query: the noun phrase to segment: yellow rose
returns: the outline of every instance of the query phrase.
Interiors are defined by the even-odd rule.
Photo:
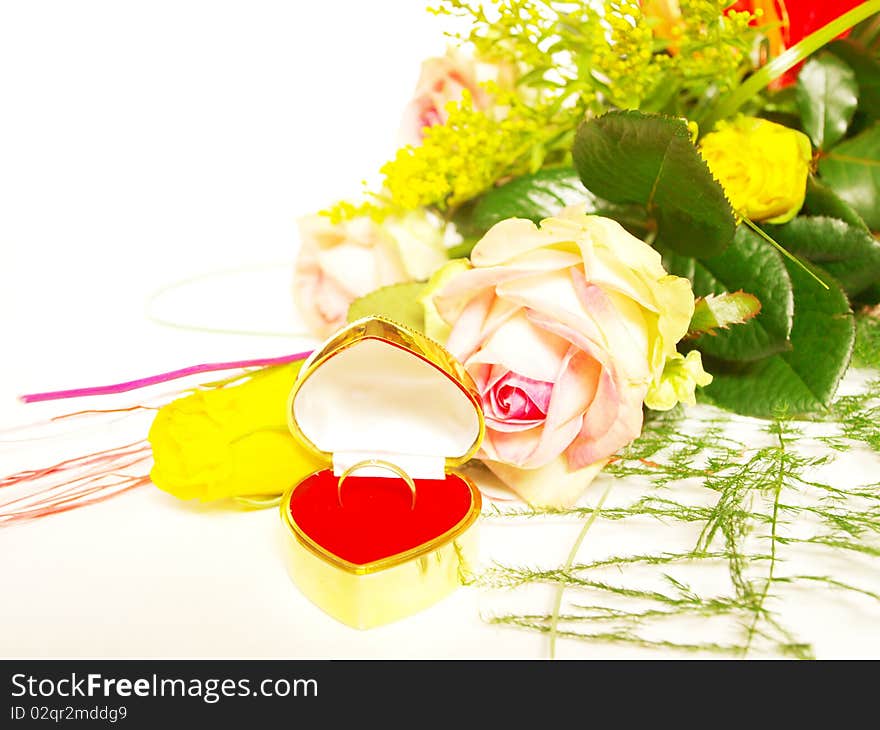
[[[748,219],[773,223],[784,223],[792,219],[803,205],[812,155],[810,141],[803,133],[763,119],[740,116],[729,122],[719,122],[714,132],[706,135],[701,144],[701,152],[713,174],[722,185],[731,204],[737,214]]]
[[[267,368],[256,373],[242,384],[202,391],[176,400],[162,407],[154,419],[148,437],[155,458],[150,477],[157,487],[179,498],[206,501],[239,496],[277,494],[326,465],[304,447],[290,434],[287,424],[287,398],[302,364],[299,362]]]

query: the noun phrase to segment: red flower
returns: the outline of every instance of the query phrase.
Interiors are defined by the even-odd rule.
[[[782,51],[794,45],[804,38],[860,4],[861,0],[780,0],[740,0],[730,7],[739,11],[747,10],[753,12],[759,9],[763,11],[763,16],[755,21],[756,25],[777,27],[768,27],[766,32],[769,42],[769,57],[778,56]],[[775,82],[774,87],[781,88],[794,83],[802,63],[787,72]]]

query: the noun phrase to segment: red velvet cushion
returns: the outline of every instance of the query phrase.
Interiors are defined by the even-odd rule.
[[[447,475],[444,480],[416,480],[417,496],[413,510],[411,489],[402,479],[353,475],[347,478],[342,487],[342,506],[337,497],[337,479],[330,470],[325,470],[308,478],[293,491],[288,508],[294,521],[305,534],[327,551],[351,563],[362,565],[401,553],[424,544],[453,528],[469,513],[474,498],[467,482],[455,475]]]

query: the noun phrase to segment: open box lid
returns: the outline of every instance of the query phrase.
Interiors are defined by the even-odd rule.
[[[350,466],[368,459],[388,461],[404,469],[413,479],[443,479],[447,469],[464,463],[477,452],[484,434],[484,422],[477,388],[460,363],[445,349],[422,334],[381,318],[371,317],[356,321],[334,335],[305,362],[288,400],[289,429],[302,443],[331,462],[335,475],[340,475]],[[390,476],[387,471],[377,467],[374,476]]]

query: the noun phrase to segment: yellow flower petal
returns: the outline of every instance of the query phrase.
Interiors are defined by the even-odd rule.
[[[644,404],[650,409],[663,411],[672,409],[679,401],[692,406],[695,402],[695,387],[703,387],[712,382],[712,376],[703,369],[700,351],[693,350],[685,356],[676,353],[666,360],[662,376],[659,380],[652,384],[648,391]]]
[[[713,174],[722,185],[736,213],[751,220],[783,223],[792,219],[803,205],[812,155],[812,150],[809,139],[799,131],[759,118],[740,116],[732,121],[718,123],[715,131],[705,136],[701,144],[701,152]]]
[[[208,501],[237,496],[279,494],[308,475],[326,466],[323,460],[300,444],[289,431],[287,425],[287,397],[303,363],[299,362],[263,369],[241,384],[197,392],[164,405],[156,415],[148,435],[154,458],[151,479],[157,487],[179,498]]]

